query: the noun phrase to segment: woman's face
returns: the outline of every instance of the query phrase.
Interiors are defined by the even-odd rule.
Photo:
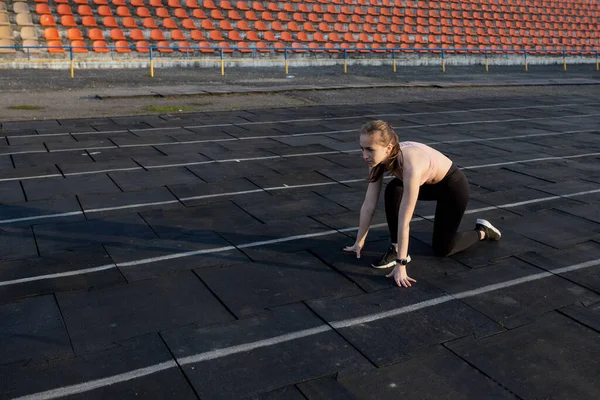
[[[391,144],[387,146],[381,144],[380,139],[380,132],[375,133],[370,135],[364,134],[360,135],[360,148],[361,146],[363,160],[367,163],[370,168],[375,166],[386,160],[391,152],[392,146]]]

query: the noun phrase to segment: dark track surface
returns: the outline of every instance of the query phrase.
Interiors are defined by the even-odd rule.
[[[595,399],[600,391],[600,118],[598,96],[580,95],[575,88],[571,96],[425,102],[222,112],[196,114],[3,123],[0,150],[0,398],[54,398],[78,394],[81,398],[274,399],[522,398]],[[353,240],[366,185],[366,168],[358,152],[358,128],[371,118],[383,118],[396,127],[401,139],[432,143],[461,166],[471,185],[471,199],[462,229],[472,229],[478,216],[491,220],[504,233],[500,242],[484,242],[448,258],[434,258],[430,246],[434,203],[419,203],[411,229],[409,274],[418,281],[411,289],[396,288],[385,272],[368,267],[390,244],[381,202],[361,260],[341,251]]]

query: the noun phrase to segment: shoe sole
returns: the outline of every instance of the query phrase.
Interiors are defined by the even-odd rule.
[[[376,269],[384,269],[389,268],[396,265],[396,261],[393,261],[389,263],[384,265],[378,266],[371,264],[372,267]],[[412,262],[411,261],[411,259],[409,255],[408,258],[408,263]]]
[[[493,240],[497,240],[501,238],[501,232],[496,228],[488,221],[483,219],[478,219],[477,222],[477,224],[484,226],[492,231],[497,235],[497,239],[490,239]]]

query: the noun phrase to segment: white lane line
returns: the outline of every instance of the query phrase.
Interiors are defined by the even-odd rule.
[[[48,400],[88,392],[100,388],[146,376],[172,368],[177,367],[175,360],[172,360],[157,364],[151,366],[104,378],[89,381],[79,384],[72,385],[37,393],[16,398],[13,400]]]
[[[358,149],[359,150],[333,151],[279,155],[258,157],[230,159],[211,160],[192,162],[147,166],[146,169],[159,169],[211,164],[219,163],[257,161],[264,160],[282,158],[313,156],[332,154],[346,154],[359,152],[362,150]],[[431,146],[445,144],[455,144],[473,142],[480,142],[506,140],[535,137],[550,136],[596,132],[598,130],[574,130],[570,131],[535,134],[485,138],[479,138],[429,142],[424,143]],[[72,176],[78,176],[121,171],[142,170],[145,168],[139,167],[121,168],[107,169],[95,171],[89,171],[65,173],[65,177]],[[7,181],[14,181],[30,179],[42,179],[54,177],[63,177],[59,174],[50,174],[48,175],[42,175],[26,177],[17,177],[0,179],[0,182]]]
[[[313,328],[292,332],[262,340],[250,343],[245,343],[240,345],[232,346],[226,348],[218,349],[178,359],[177,360],[180,365],[187,365],[224,357],[243,352],[247,352],[259,348],[270,346],[310,336],[333,330],[330,325],[322,325]]]
[[[329,324],[292,332],[252,342],[249,342],[196,354],[178,359],[179,365],[188,365],[247,352],[260,348],[271,346],[331,331],[332,329],[343,329],[428,308],[454,300],[458,300],[483,294],[560,274],[584,269],[600,265],[600,258],[527,276],[481,287],[475,289],[452,294],[448,294],[428,300],[387,311],[349,319],[334,321]],[[83,383],[59,388],[20,397],[13,400],[48,400],[70,395],[79,394],[103,387],[150,375],[163,370],[176,367],[175,361],[168,361],[132,371],[104,378],[88,381]]]
[[[336,329],[340,329],[375,321],[382,319],[400,315],[444,303],[449,301],[467,298],[510,287],[564,273],[592,267],[600,265],[600,258],[582,263],[538,273],[511,280],[501,282],[454,294],[449,294],[432,299],[387,311],[349,319],[331,322],[330,325]]]
[[[234,192],[228,192],[194,196],[180,198],[181,202],[196,200],[250,194],[266,191],[288,190],[293,189],[324,186],[359,182],[367,180],[365,178],[357,179],[304,184],[294,185],[287,185],[254,189]],[[12,223],[29,221],[39,219],[55,218],[83,214],[89,214],[101,212],[113,211],[143,207],[173,204],[179,202],[179,200],[167,200],[165,201],[130,204],[126,205],[91,209],[84,212],[80,211],[16,218],[0,220],[0,225]],[[479,169],[491,167],[552,160],[569,159],[596,156],[600,156],[599,152],[574,155],[546,157],[542,158],[519,160],[499,163],[485,164],[461,167],[466,170],[473,169]],[[391,179],[391,176],[387,176],[383,179]]]
[[[293,134],[267,135],[238,138],[216,139],[208,139],[177,142],[161,142],[151,143],[129,144],[121,145],[117,147],[86,147],[78,148],[56,149],[49,151],[50,153],[55,152],[63,152],[105,149],[130,148],[158,146],[175,146],[189,144],[212,143],[228,141],[249,140],[259,140],[275,138],[286,138],[304,136],[325,135],[329,134],[353,132],[358,132],[358,126],[356,129],[338,130],[333,130]],[[402,126],[395,128],[395,130],[432,127],[449,126],[455,126],[479,124],[499,124],[509,122],[518,122],[542,120],[574,118],[586,118],[600,115],[598,112],[593,114],[588,114],[548,117],[520,118],[511,119],[483,120],[430,124],[418,124],[407,126]],[[20,152],[16,153],[10,152],[5,153],[0,153],[0,155],[23,154],[27,154],[27,152]],[[41,151],[33,151],[32,152],[38,153]]]
[[[503,107],[481,108],[458,110],[435,111],[410,113],[392,113],[370,114],[342,117],[310,118],[283,120],[262,121],[250,122],[227,123],[203,125],[194,125],[178,127],[165,127],[134,129],[76,132],[53,133],[33,135],[17,135],[5,136],[9,139],[11,138],[32,137],[46,137],[76,135],[88,135],[114,133],[139,132],[148,132],[160,130],[167,130],[190,129],[241,126],[266,125],[284,123],[310,122],[323,121],[327,122],[333,121],[390,116],[410,116],[466,113],[486,111],[501,111],[520,110],[544,108],[573,107],[592,106],[600,104],[594,102],[592,103],[571,103],[513,107]]]
[[[303,234],[268,240],[214,248],[167,254],[167,255],[136,260],[114,264],[109,264],[88,269],[72,271],[48,275],[36,276],[0,282],[0,286],[7,286],[25,282],[29,282],[46,279],[59,278],[65,276],[79,275],[98,270],[114,268],[115,267],[125,267],[141,265],[168,260],[183,258],[197,255],[217,253],[231,250],[263,246],[265,245],[283,243],[296,240],[330,235],[342,232],[347,232],[356,231],[359,227],[352,227],[350,228],[336,229],[313,233]],[[464,214],[470,214],[503,208],[510,208],[517,207],[522,205],[549,201],[566,197],[576,197],[591,194],[600,193],[600,189],[584,191],[557,196],[551,196],[518,202],[467,210]],[[434,215],[413,218],[411,222],[434,218]],[[385,223],[371,225],[371,228],[383,227],[388,225]]]

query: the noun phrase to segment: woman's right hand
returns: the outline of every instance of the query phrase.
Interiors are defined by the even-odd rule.
[[[364,244],[363,244],[356,242],[355,241],[354,245],[345,247],[344,250],[344,251],[349,252],[355,252],[358,259],[359,257],[360,259],[360,254]]]

